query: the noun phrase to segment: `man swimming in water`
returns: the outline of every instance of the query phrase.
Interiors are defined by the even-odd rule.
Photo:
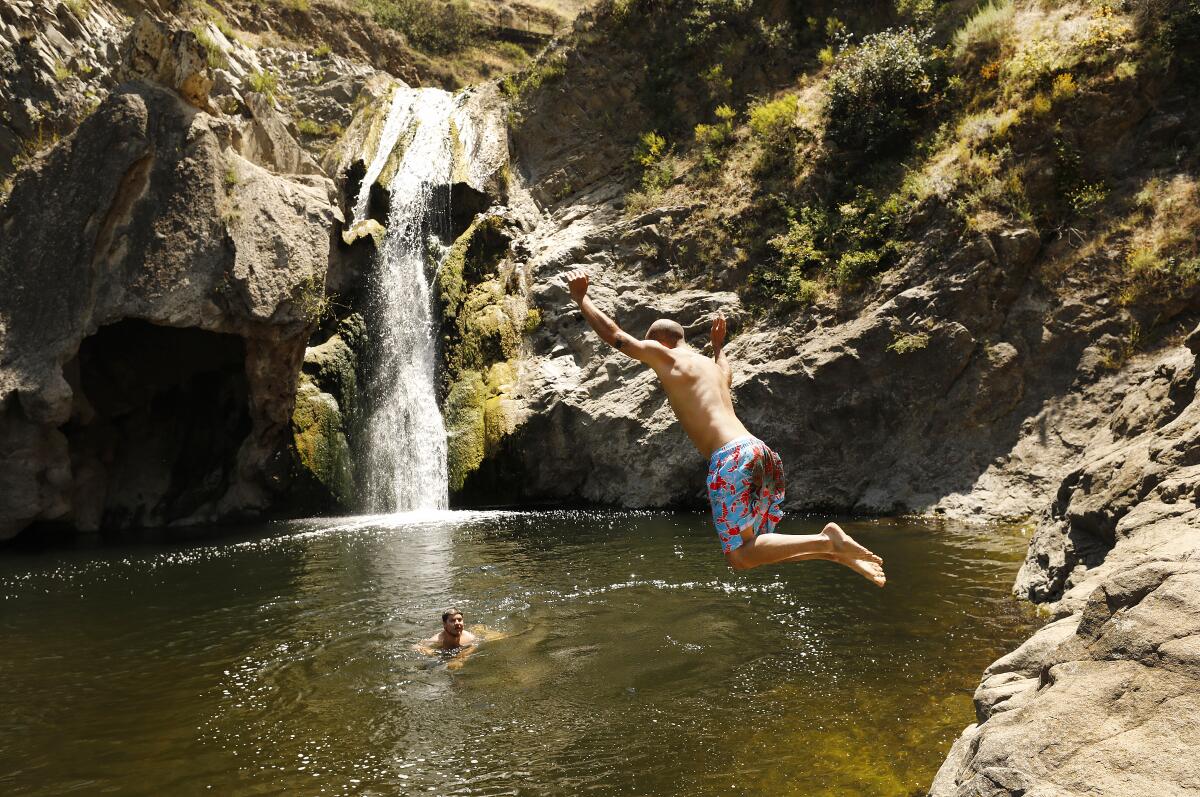
[[[420,648],[424,651],[430,653],[437,651],[448,651],[462,648],[466,649],[474,646],[478,640],[475,634],[465,630],[464,620],[462,612],[456,608],[451,608],[442,613],[443,630],[420,643]]]
[[[713,321],[711,330],[712,360],[687,345],[682,325],[668,319],[658,319],[650,327],[643,341],[630,336],[596,306],[587,295],[589,280],[586,272],[578,268],[565,275],[570,296],[578,305],[585,319],[603,340],[617,350],[651,367],[657,375],[679,422],[700,453],[709,458],[707,486],[717,532],[729,565],[738,571],[769,564],[822,559],[843,564],[882,588],[885,582],[882,559],[851,538],[835,523],[828,523],[818,535],[775,534],[774,528],[781,518],[785,479],[779,457],[745,428],[734,413],[731,394],[732,370],[723,350],[727,321],[719,314]]]

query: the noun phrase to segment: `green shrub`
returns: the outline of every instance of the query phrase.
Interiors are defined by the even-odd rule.
[[[1186,77],[1192,77],[1200,73],[1200,55],[1197,51],[1196,42],[1200,40],[1200,0],[1184,0],[1171,3],[1145,3],[1141,13],[1150,25],[1157,27],[1157,32],[1152,38],[1153,42],[1169,64],[1174,66]],[[1172,8],[1168,11],[1160,6],[1165,5]]]
[[[724,71],[723,64],[717,63],[700,74],[701,79],[705,84],[711,97],[718,98],[727,96],[732,91],[732,79]]]
[[[518,64],[524,64],[530,60],[529,55],[523,48],[512,42],[503,41],[501,42],[496,42],[493,46],[494,51],[500,56],[506,60]]]
[[[795,118],[798,111],[798,101],[795,95],[789,94],[775,100],[755,105],[749,109],[749,126],[756,139],[770,147],[780,147],[790,142],[795,128]]]
[[[670,186],[674,180],[675,172],[675,158],[668,156],[646,168],[642,176],[642,189],[652,195],[660,193]]]
[[[791,272],[796,271],[802,272],[813,266],[818,266],[826,261],[827,255],[822,246],[822,242],[828,231],[828,216],[815,208],[805,207],[800,212],[800,219],[790,219],[787,231],[769,240],[769,245],[778,253],[781,264]]]
[[[1066,198],[1072,210],[1077,214],[1082,214],[1104,203],[1108,196],[1109,190],[1106,184],[1102,181],[1092,182],[1081,182],[1067,189]]]
[[[298,132],[304,135],[313,136],[322,136],[325,132],[325,128],[315,121],[307,118],[302,118],[296,124]]]
[[[246,77],[247,83],[253,92],[263,94],[270,102],[275,100],[278,89],[278,77],[272,73],[264,71],[252,73]]]
[[[899,354],[905,354],[920,350],[927,348],[930,338],[928,334],[924,332],[900,334],[895,336],[893,342],[887,346],[887,350]]]
[[[834,271],[834,281],[840,287],[848,288],[856,286],[880,271],[882,257],[881,252],[874,250],[848,252],[842,255]]]
[[[907,29],[886,31],[866,37],[860,45],[839,54],[829,81],[828,120],[826,134],[835,144],[869,153],[883,150],[910,132],[917,109],[925,102],[932,90],[931,61],[926,52],[925,38]]]
[[[217,9],[203,0],[191,0],[192,4],[228,39],[232,41],[235,37],[235,32],[225,16]]]
[[[818,281],[801,277],[795,278],[789,274],[788,285],[792,296],[797,303],[805,306],[815,304],[824,294],[824,288]]]
[[[332,51],[330,46],[326,43],[322,43],[313,50],[312,53],[313,57],[318,58],[324,58],[330,55]]]
[[[191,29],[198,41],[204,48],[206,52],[207,65],[211,69],[227,68],[229,64],[228,59],[221,47],[211,36],[206,25],[198,24]]]
[[[711,168],[719,165],[721,153],[729,146],[733,139],[733,121],[737,113],[728,105],[719,105],[715,112],[718,121],[714,124],[697,124],[694,129],[694,139],[701,149],[701,160],[704,165]]]
[[[403,33],[413,47],[428,53],[437,54],[448,54],[464,49],[475,41],[480,31],[480,21],[466,0],[451,0],[447,2],[424,0],[371,0],[374,18],[380,24]]]
[[[666,139],[655,131],[650,131],[642,134],[635,146],[633,157],[634,161],[645,167],[650,167],[660,160],[667,153],[667,144]]]
[[[566,70],[565,55],[560,51],[549,54],[518,75],[507,74],[500,84],[500,91],[514,101],[518,101],[547,83],[562,76]],[[510,114],[510,128],[519,127],[520,115],[519,111],[513,110]]]

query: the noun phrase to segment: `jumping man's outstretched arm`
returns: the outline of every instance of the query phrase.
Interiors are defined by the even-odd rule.
[[[713,358],[724,374],[728,384],[732,387],[732,368],[724,353],[723,348],[727,328],[726,319],[719,313],[713,320],[710,336],[713,348]]]
[[[639,340],[625,332],[610,318],[597,307],[587,295],[589,283],[587,273],[582,269],[576,269],[565,275],[571,297],[577,304],[588,323],[606,343],[625,354],[653,367],[669,359],[668,349],[654,340]]]

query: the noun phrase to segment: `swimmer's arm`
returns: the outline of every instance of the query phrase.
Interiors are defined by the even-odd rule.
[[[726,319],[719,313],[713,320],[710,336],[713,348],[713,358],[724,374],[728,385],[732,387],[732,367],[725,355],[723,347],[727,328]]]
[[[478,638],[474,638],[469,644],[459,648],[459,649],[447,664],[447,669],[457,670],[465,664],[465,660],[475,652],[478,648]]]
[[[588,283],[587,273],[579,269],[568,273],[566,277],[572,299],[576,301],[585,319],[601,338],[606,343],[630,357],[653,367],[665,363],[669,358],[668,349],[656,341],[638,340],[622,330],[617,324],[597,307],[587,295]]]
[[[434,635],[433,637],[421,641],[413,645],[413,648],[419,652],[426,655],[436,655],[440,642],[438,636]]]

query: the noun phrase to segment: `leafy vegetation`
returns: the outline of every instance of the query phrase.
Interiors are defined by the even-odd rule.
[[[933,88],[930,57],[925,37],[907,29],[885,31],[865,37],[860,45],[846,49],[838,56],[830,77],[827,134],[830,140],[842,146],[868,153],[880,152],[912,132],[916,115],[929,98]]]
[[[715,114],[717,121],[712,124],[698,123],[694,129],[694,139],[701,149],[701,161],[706,167],[713,168],[720,164],[722,154],[733,141],[736,112],[732,107],[723,104],[717,107]]]
[[[366,5],[379,24],[402,33],[413,47],[427,53],[443,55],[460,51],[476,42],[481,26],[480,19],[465,0],[432,0],[366,0]]]
[[[796,96],[789,94],[775,100],[756,104],[750,108],[748,114],[749,128],[755,138],[768,148],[782,148],[790,144],[795,127],[795,120],[798,110],[798,101]]]
[[[916,333],[908,333],[896,335],[892,343],[888,345],[887,350],[902,355],[927,348],[930,338],[929,334],[921,331]]]
[[[278,91],[278,77],[274,74],[268,71],[251,73],[247,78],[247,84],[254,92],[262,94],[269,100],[275,101]]]
[[[590,78],[588,63],[620,64],[622,96],[631,96],[629,132],[595,123],[633,155],[634,172],[625,207],[630,214],[671,204],[700,206],[666,246],[673,270],[685,280],[738,287],[747,305],[761,312],[787,312],[816,304],[816,312],[847,312],[897,267],[929,270],[943,249],[1024,226],[1040,234],[1044,248],[1038,276],[1052,291],[1079,284],[1080,275],[1066,276],[1073,263],[1086,263],[1091,278],[1103,271],[1124,304],[1180,307],[1194,293],[1200,254],[1192,244],[1200,227],[1165,209],[1188,204],[1164,199],[1131,205],[1131,174],[1155,162],[1167,186],[1175,176],[1195,174],[1198,164],[1191,134],[1169,133],[1175,143],[1129,155],[1112,150],[1104,130],[1114,124],[1116,137],[1130,134],[1106,109],[1139,108],[1193,68],[1190,44],[1200,33],[1200,0],[1150,0],[1133,8],[1108,0],[1069,0],[1049,4],[1010,0],[962,4],[931,0],[894,0],[886,14],[877,7],[855,7],[824,17],[832,6],[775,4],[764,0],[601,0],[594,25],[579,32],[571,65]],[[1191,230],[1190,237],[1168,240],[1149,230]],[[1179,99],[1170,114],[1190,115],[1193,103]],[[911,352],[923,332],[894,351]],[[614,62],[615,50],[635,56]],[[613,163],[627,158],[614,146]],[[542,89],[532,84],[523,101]]]
[[[206,52],[207,64],[210,69],[223,69],[229,66],[228,58],[222,48],[210,34],[207,25],[198,24],[193,26],[191,30]]]
[[[998,55],[1001,48],[1013,35],[1015,12],[1013,0],[989,0],[953,36],[953,47],[955,56],[960,59],[990,60]]]

